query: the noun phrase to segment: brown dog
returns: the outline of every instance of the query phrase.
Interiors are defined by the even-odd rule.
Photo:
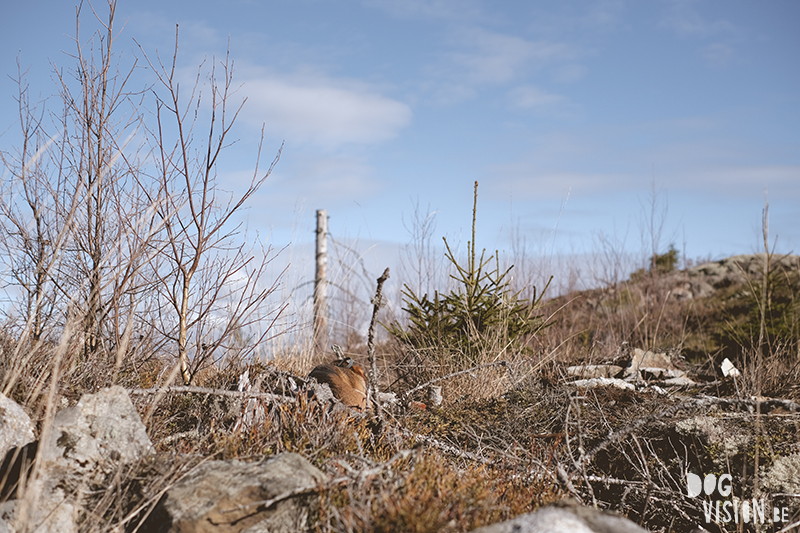
[[[315,378],[318,383],[324,383],[328,384],[334,396],[344,404],[362,411],[367,408],[367,378],[362,368],[354,363],[352,359],[348,357],[329,364],[317,365],[307,377]]]

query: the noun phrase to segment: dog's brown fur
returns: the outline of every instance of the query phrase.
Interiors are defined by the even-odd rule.
[[[367,408],[367,378],[362,368],[354,364],[352,358],[338,359],[332,363],[319,365],[310,372],[308,378],[315,378],[317,382],[328,384],[334,396],[342,402],[350,407],[356,408],[362,411]]]

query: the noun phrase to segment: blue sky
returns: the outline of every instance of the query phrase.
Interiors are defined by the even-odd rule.
[[[471,219],[472,182],[479,180],[478,246],[510,250],[513,231],[536,253],[593,254],[601,234],[634,252],[642,250],[641,235],[653,185],[658,192],[659,210],[667,208],[661,250],[671,242],[690,258],[723,256],[759,251],[761,214],[766,189],[770,205],[770,232],[779,252],[800,253],[800,1],[642,1],[553,2],[453,0],[273,1],[231,0],[226,2],[119,0],[116,24],[125,23],[115,45],[124,65],[143,51],[171,58],[175,24],[180,26],[179,64],[187,84],[201,61],[223,58],[229,39],[239,97],[248,99],[234,135],[239,139],[218,169],[232,189],[250,174],[261,124],[265,124],[265,164],[285,140],[283,157],[248,212],[248,225],[269,234],[274,245],[306,245],[313,240],[314,210],[327,208],[333,235],[355,237],[390,253],[409,240],[407,227],[415,205],[436,212],[436,235],[466,241]],[[5,5],[0,32],[0,149],[9,150],[17,143],[14,75],[19,54],[34,96],[49,97],[56,92],[51,64],[69,68],[76,7],[66,0],[33,0]],[[88,9],[84,9],[82,33],[97,27]],[[107,9],[99,0],[94,5],[101,14]]]

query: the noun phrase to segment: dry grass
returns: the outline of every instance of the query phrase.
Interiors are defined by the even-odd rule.
[[[439,531],[450,532],[465,531],[507,519],[558,499],[560,494],[553,484],[542,479],[528,480],[501,465],[491,467],[484,465],[456,466],[450,459],[435,452],[417,452],[407,459],[397,461],[373,476],[327,492],[321,502],[318,531],[351,531],[382,532],[405,531],[421,533]]]
[[[686,306],[655,293],[656,283],[647,288],[631,285],[613,290],[588,292],[550,303],[561,308],[553,325],[530,343],[527,352],[508,353],[498,344],[481,356],[480,363],[506,358],[508,366],[485,368],[442,381],[446,401],[441,408],[393,412],[384,426],[370,416],[322,406],[301,395],[294,403],[262,403],[267,418],[257,426],[236,426],[242,414],[242,400],[206,394],[170,394],[156,401],[152,396],[133,396],[159,455],[114,473],[93,489],[92,512],[81,516],[82,531],[106,531],[114,524],[134,525],[157,501],[161,491],[201,458],[250,458],[290,451],[299,453],[339,482],[323,490],[314,528],[319,531],[464,531],[533,510],[570,492],[583,501],[616,508],[656,530],[677,531],[701,510],[674,496],[683,490],[677,468],[685,459],[678,451],[686,438],[670,429],[662,413],[680,403],[680,399],[608,389],[577,394],[563,385],[560,372],[563,364],[613,360],[618,352],[615,342],[677,343],[691,331],[691,322],[684,319]],[[116,383],[135,388],[149,388],[165,383],[174,367],[153,359],[116,366],[111,358],[81,361],[78,348],[68,341],[22,350],[8,333],[3,340],[2,384],[44,429],[56,410],[101,387]],[[230,391],[246,368],[263,389],[278,394],[287,392],[286,375],[304,375],[319,359],[307,353],[302,358],[276,358],[269,365],[232,360],[223,366],[206,369],[197,376],[199,386]],[[428,361],[444,356],[421,354],[388,342],[378,345],[380,368],[392,370],[383,374],[382,388],[400,391],[453,370],[455,366],[431,366]],[[797,365],[788,355],[767,360],[760,373],[763,394],[796,391]],[[763,466],[791,450],[794,433],[773,419],[764,430],[770,452],[760,454]],[[689,456],[694,469],[711,469],[718,459],[713,448],[695,441]],[[743,359],[740,390],[755,388],[752,353]],[[574,476],[572,490],[557,480],[559,464]],[[610,435],[634,424],[630,437],[604,444]],[[578,450],[596,450],[590,463],[582,465]],[[752,461],[746,455],[728,458],[736,465]],[[716,388],[716,395],[736,394],[733,387]],[[600,342],[596,334],[607,327],[610,340]],[[671,524],[663,521],[664,514],[679,515]],[[654,309],[663,310],[652,322],[649,316]],[[24,365],[34,371],[15,372]],[[653,483],[649,497],[644,487]]]

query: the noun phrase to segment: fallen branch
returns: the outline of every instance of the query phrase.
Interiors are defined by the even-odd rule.
[[[363,457],[357,456],[350,456],[365,462],[372,467],[364,470],[358,470],[352,467],[342,460],[334,460],[336,464],[354,476],[354,480],[362,484],[366,479],[379,474],[388,469],[397,461],[401,459],[405,459],[417,453],[419,450],[405,449],[398,452],[385,463],[375,463]]]
[[[400,433],[408,437],[412,437],[421,442],[439,450],[456,456],[460,458],[464,458],[483,463],[489,462],[489,460],[471,452],[464,451],[452,445],[443,442],[430,436],[422,435],[412,432],[404,428],[400,428]]]
[[[760,400],[752,399],[728,398],[721,398],[709,396],[702,396],[699,399],[711,405],[717,404],[745,408],[749,411],[755,411],[760,410],[761,414],[766,414],[775,409],[785,409],[792,412],[800,412],[800,404],[789,400],[769,398]]]
[[[172,443],[172,442],[186,438],[200,439],[199,430],[195,429],[190,431],[170,435],[162,439],[159,443],[160,446],[164,446]]]
[[[238,511],[245,511],[253,507],[263,507],[265,510],[282,501],[297,496],[319,492],[353,480],[346,476],[342,476],[329,481],[321,485],[317,484],[300,487],[283,492],[272,498],[265,500],[256,501],[245,504],[238,504],[234,507],[220,510],[222,514]],[[358,478],[362,480],[373,475],[375,475],[388,468],[397,460],[407,458],[415,452],[412,450],[401,450],[385,463],[380,464],[373,468],[361,472],[356,471]]]
[[[129,395],[149,395],[173,393],[190,393],[229,397],[244,399],[254,398],[271,400],[277,402],[294,403],[296,398],[269,393],[244,391],[233,391],[200,387],[196,386],[169,386],[167,387],[144,389],[128,389]]]
[[[270,499],[252,502],[244,505],[238,504],[234,507],[226,509],[222,509],[218,512],[224,514],[239,511],[246,511],[253,507],[263,507],[265,510],[280,502],[293,497],[314,493],[350,481],[349,477],[341,477],[330,481],[321,486],[317,484],[300,487],[286,491]]]

